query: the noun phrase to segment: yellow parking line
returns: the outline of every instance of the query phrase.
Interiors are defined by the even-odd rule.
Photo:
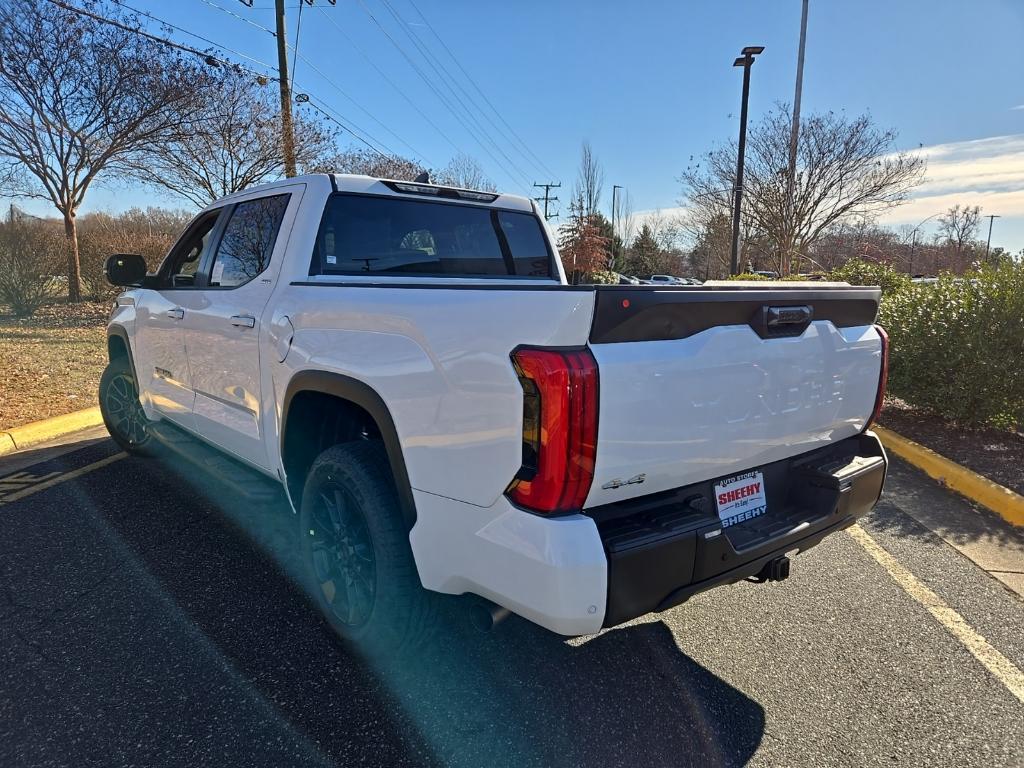
[[[1024,704],[1024,673],[967,623],[965,619],[918,579],[875,541],[857,524],[847,529],[849,534],[879,563],[908,595],[918,602],[998,680],[1019,700]]]
[[[43,490],[84,475],[90,472],[101,468],[126,457],[127,453],[121,452],[80,468],[64,473],[0,498],[0,505],[10,503],[21,499]]]

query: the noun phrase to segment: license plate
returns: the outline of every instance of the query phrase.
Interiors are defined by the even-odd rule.
[[[714,486],[716,507],[723,527],[727,527],[759,516],[766,511],[766,498],[763,477],[761,471],[754,471],[721,481]]]

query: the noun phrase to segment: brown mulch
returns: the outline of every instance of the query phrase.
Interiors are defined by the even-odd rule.
[[[95,405],[99,379],[106,363],[105,328],[111,302],[101,301],[74,305],[53,304],[42,307],[32,318],[17,318],[0,310],[0,430]]]
[[[1024,494],[1024,434],[993,429],[967,428],[921,412],[906,403],[895,398],[887,398],[880,424],[1020,494]]]

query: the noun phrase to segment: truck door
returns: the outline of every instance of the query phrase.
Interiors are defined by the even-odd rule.
[[[193,429],[192,417],[194,393],[186,353],[184,335],[184,321],[187,310],[198,290],[197,276],[200,265],[207,255],[215,236],[222,208],[202,215],[193,222],[174,246],[160,267],[157,288],[142,292],[137,306],[134,356],[141,399],[145,407],[189,430]]]
[[[184,326],[186,347],[195,395],[193,414],[196,432],[209,442],[259,468],[270,467],[262,432],[263,414],[260,363],[260,338],[266,336],[262,314],[273,290],[303,186],[276,187],[271,193],[242,199],[228,208],[220,238],[201,268],[200,287],[186,312]]]

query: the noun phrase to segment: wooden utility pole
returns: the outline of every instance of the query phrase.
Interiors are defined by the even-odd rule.
[[[287,51],[287,37],[284,0],[275,0],[276,20],[276,35],[277,41],[281,111],[282,145],[286,177],[292,177],[296,175],[295,153],[290,91],[288,74]]]

